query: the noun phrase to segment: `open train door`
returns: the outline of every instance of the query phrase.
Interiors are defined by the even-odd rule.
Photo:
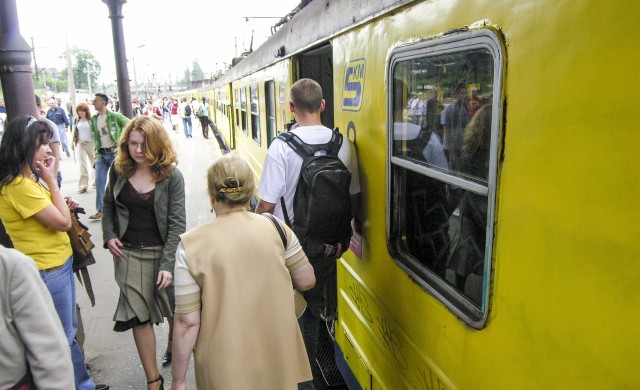
[[[321,116],[322,122],[326,127],[333,129],[334,125],[333,68],[333,62],[332,47],[329,43],[325,45],[313,48],[301,54],[297,58],[297,78],[293,81],[303,78],[309,78],[314,80],[320,84],[322,88],[325,101],[325,109]]]
[[[334,346],[335,342],[334,336],[335,322],[337,318],[337,281],[334,266],[333,275],[328,278],[321,315],[318,335],[317,362],[327,387],[332,388],[336,387],[343,388],[345,382],[336,363]],[[329,43],[313,48],[296,57],[296,68],[293,73],[298,76],[294,81],[303,78],[310,78],[319,83],[322,88],[325,108],[321,115],[322,124],[330,129],[334,129],[334,99],[333,60],[332,47]],[[314,367],[314,377],[318,376]]]

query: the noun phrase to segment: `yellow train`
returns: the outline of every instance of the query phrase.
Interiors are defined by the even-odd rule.
[[[378,389],[622,389],[640,388],[640,225],[640,152],[638,106],[640,55],[638,47],[640,2],[624,0],[426,0],[314,0],[301,10],[263,45],[230,70],[211,87],[196,92],[210,99],[210,116],[229,147],[249,160],[258,179],[270,140],[294,119],[288,109],[288,92],[293,81],[306,76],[322,84],[327,104],[322,123],[345,133],[357,144],[363,193],[362,228],[353,238],[352,249],[337,261],[338,318],[335,329],[336,355],[349,388]]]

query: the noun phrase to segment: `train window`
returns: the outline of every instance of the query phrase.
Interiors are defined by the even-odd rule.
[[[246,87],[241,87],[240,90],[240,104],[241,116],[242,130],[248,135],[247,113],[246,92]]]
[[[236,89],[234,95],[233,93],[234,101],[234,105],[236,110],[235,114],[236,120],[236,128],[240,127],[240,108],[239,95],[239,91],[240,90]]]
[[[250,87],[250,99],[251,121],[251,128],[252,138],[259,144],[261,139],[260,134],[260,128],[259,107],[258,84],[252,84]]]
[[[493,245],[494,213],[499,138],[500,100],[502,65],[500,44],[492,32],[476,32],[396,49],[390,58],[388,98],[388,145],[389,149],[388,208],[389,249],[398,263],[412,278],[442,301],[454,312],[473,327],[480,328],[485,325],[488,311],[489,286]]]
[[[270,145],[272,141],[275,136],[276,128],[276,119],[275,98],[275,94],[274,81],[266,81],[265,84],[265,95],[267,123],[267,146],[271,146]]]

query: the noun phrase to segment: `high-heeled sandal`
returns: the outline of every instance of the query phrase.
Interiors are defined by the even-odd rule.
[[[150,381],[147,382],[147,385],[153,384],[154,383],[160,381],[160,385],[159,390],[164,390],[164,386],[163,388],[164,383],[164,379],[161,374],[159,376],[157,379]]]

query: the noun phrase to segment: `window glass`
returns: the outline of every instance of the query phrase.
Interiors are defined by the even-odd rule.
[[[247,113],[246,92],[246,88],[241,86],[240,91],[240,102],[242,129],[246,134],[248,132],[247,127],[248,129],[247,122]]]
[[[498,137],[498,121],[493,110],[500,104],[494,92],[500,80],[496,76],[500,69],[496,60],[497,46],[459,39],[443,44],[433,42],[414,49],[404,48],[392,57],[389,105],[390,110],[388,132],[391,176],[388,181],[390,249],[400,265],[468,322],[477,325],[486,313],[492,244],[493,214]]]
[[[239,107],[240,109],[239,96],[239,90],[237,89],[235,89],[234,98],[234,105],[236,109],[236,127],[239,127],[240,125],[240,117],[239,112],[240,114]]]
[[[260,141],[260,125],[259,110],[259,106],[258,85],[253,83],[250,87],[250,99],[251,121],[251,128],[252,138],[259,143]]]

